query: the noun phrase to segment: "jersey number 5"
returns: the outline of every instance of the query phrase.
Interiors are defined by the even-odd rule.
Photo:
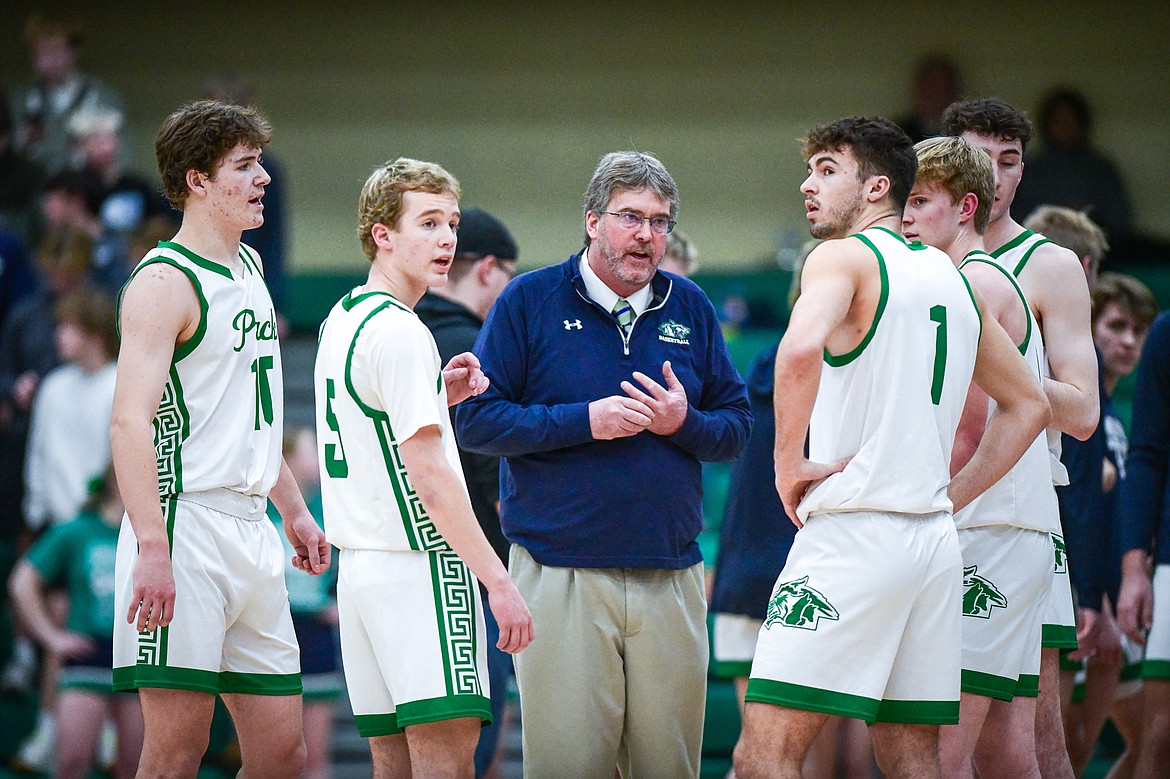
[[[935,305],[930,310],[930,319],[937,324],[935,354],[931,392],[932,403],[936,406],[940,404],[944,381],[947,356],[947,331],[946,308],[941,305]]]
[[[348,474],[348,465],[346,461],[338,422],[333,407],[333,400],[336,395],[334,379],[326,379],[326,402],[325,417],[328,427],[337,436],[337,444],[325,443],[324,448],[326,470],[330,477],[337,478],[346,478]]]

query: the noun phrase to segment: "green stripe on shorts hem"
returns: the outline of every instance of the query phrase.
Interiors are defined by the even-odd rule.
[[[1084,670],[1085,664],[1083,660],[1072,660],[1066,655],[1062,654],[1059,659],[1059,667],[1061,671],[1072,671],[1074,672]]]
[[[203,670],[165,666],[140,665],[113,668],[113,691],[130,691],[142,688],[180,689],[211,694],[229,693],[267,695],[301,695],[300,674],[250,674],[230,672],[217,673]]]
[[[461,694],[404,703],[397,706],[396,713],[399,726],[403,727],[464,717],[478,717],[488,724],[492,721],[489,697],[477,694]]]
[[[422,700],[399,705],[395,713],[364,715],[355,715],[355,722],[359,735],[364,738],[401,734],[407,726],[467,717],[479,717],[485,725],[491,723],[490,702],[486,696],[468,694]]]
[[[1123,682],[1136,680],[1142,678],[1142,673],[1143,662],[1126,664],[1121,671],[1119,677],[1119,681]]]
[[[270,674],[227,672],[219,672],[219,693],[228,693],[279,696],[298,695],[302,693],[300,673],[286,674]]]
[[[759,678],[750,678],[745,699],[747,701],[772,704],[797,709],[861,719],[869,723],[873,722],[877,714],[880,702],[878,700],[850,694],[825,690],[791,683]]]
[[[959,723],[959,701],[922,701],[882,700],[879,707],[876,718],[877,722],[908,724],[950,725]]]
[[[966,693],[973,694],[1010,702],[1016,693],[1018,680],[987,673],[963,669],[961,673],[961,691]]]
[[[142,688],[180,689],[207,693],[213,695],[219,693],[219,674],[208,671],[175,667],[138,665],[134,666],[117,667],[113,668],[113,690],[118,691],[130,691]]]
[[[1042,648],[1074,649],[1078,647],[1076,636],[1076,628],[1072,626],[1043,624],[1042,629]]]
[[[1141,678],[1145,679],[1164,680],[1170,680],[1170,660],[1151,660],[1147,659],[1142,662]]]
[[[717,678],[724,679],[745,678],[750,676],[751,669],[752,665],[752,661],[723,661],[715,660],[712,664],[711,675]]]
[[[397,716],[393,713],[388,714],[366,715],[355,715],[355,722],[359,735],[364,738],[402,734],[404,730],[397,724]]]
[[[1039,674],[1024,674],[1019,677],[1015,692],[1016,696],[1020,697],[1037,698],[1039,693]]]

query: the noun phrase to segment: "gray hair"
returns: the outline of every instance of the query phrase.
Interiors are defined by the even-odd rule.
[[[676,219],[679,206],[678,190],[674,180],[660,161],[651,154],[634,151],[609,152],[600,161],[590,181],[585,194],[584,212],[601,212],[618,192],[647,189],[670,204],[670,219]],[[586,235],[586,246],[590,241]]]

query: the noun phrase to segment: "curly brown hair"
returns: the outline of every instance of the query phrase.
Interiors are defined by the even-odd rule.
[[[155,142],[156,158],[166,197],[176,209],[183,210],[189,190],[186,180],[187,172],[193,169],[210,177],[226,154],[240,144],[261,150],[271,139],[271,126],[267,119],[255,109],[211,100],[201,100],[181,106],[166,119],[160,129]]]

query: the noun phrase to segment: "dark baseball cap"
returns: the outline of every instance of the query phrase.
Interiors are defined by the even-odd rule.
[[[490,255],[502,260],[515,260],[518,256],[517,243],[508,229],[495,217],[483,210],[475,207],[470,207],[462,211],[458,232],[456,251],[456,257],[470,256],[478,258]]]

